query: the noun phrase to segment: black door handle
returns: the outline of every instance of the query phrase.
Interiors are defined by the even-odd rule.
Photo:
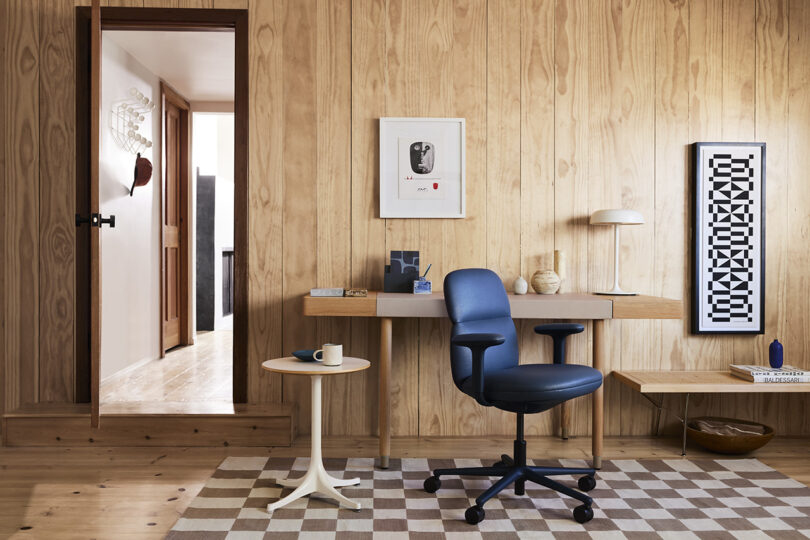
[[[87,222],[92,227],[100,227],[104,224],[108,224],[111,228],[115,228],[115,216],[111,215],[107,218],[103,218],[99,213],[91,213],[88,217],[84,217],[79,214],[75,214],[75,223],[77,227]]]

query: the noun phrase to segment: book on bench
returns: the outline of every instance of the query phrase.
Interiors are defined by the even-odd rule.
[[[780,368],[772,368],[763,366],[751,365],[733,365],[730,366],[730,372],[736,376],[751,382],[774,383],[810,383],[810,371],[802,370],[792,366],[784,366]]]

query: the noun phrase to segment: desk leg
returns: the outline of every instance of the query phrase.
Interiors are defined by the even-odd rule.
[[[594,468],[601,469],[602,463],[603,440],[604,426],[604,382],[593,394],[592,423],[593,421],[592,434],[592,442],[593,464]],[[604,366],[606,354],[605,327],[605,320],[598,319],[593,321],[593,368],[598,370],[604,374]]]
[[[381,318],[380,354],[379,377],[379,431],[380,453],[380,467],[387,469],[389,465],[390,451],[390,407],[391,385],[390,375],[391,371],[392,341],[392,318]]]
[[[560,404],[560,416],[561,438],[566,441],[569,437],[570,415],[570,408],[568,402],[564,402]]]

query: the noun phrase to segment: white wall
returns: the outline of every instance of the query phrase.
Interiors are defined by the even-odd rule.
[[[232,328],[232,315],[223,318],[222,309],[222,248],[232,249],[234,245],[234,217],[233,212],[234,198],[234,117],[232,113],[213,113],[193,112],[192,161],[195,180],[197,167],[202,175],[216,175],[215,199],[214,282],[215,291],[214,306],[214,329]],[[195,224],[196,222],[196,204],[195,206]],[[196,250],[196,237],[194,244]]]
[[[135,188],[133,197],[129,196],[136,156],[117,146],[111,135],[109,113],[113,103],[129,96],[130,89],[134,87],[156,103],[160,100],[159,79],[110,39],[102,39],[102,81],[100,149],[100,204],[102,215],[116,215],[116,228],[103,227],[101,237],[102,278],[101,349],[101,379],[105,378],[139,361],[159,357],[160,292],[159,249],[159,192],[156,186],[160,172],[160,122],[158,106],[147,115],[140,132],[153,141],[153,147],[141,154],[153,163],[153,178],[147,186]]]

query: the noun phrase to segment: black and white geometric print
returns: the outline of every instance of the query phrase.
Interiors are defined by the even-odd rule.
[[[699,331],[720,332],[755,332],[761,329],[762,261],[762,166],[763,148],[759,146],[724,146],[698,147],[700,172],[699,185],[700,193],[698,241],[700,245],[699,274]]]

